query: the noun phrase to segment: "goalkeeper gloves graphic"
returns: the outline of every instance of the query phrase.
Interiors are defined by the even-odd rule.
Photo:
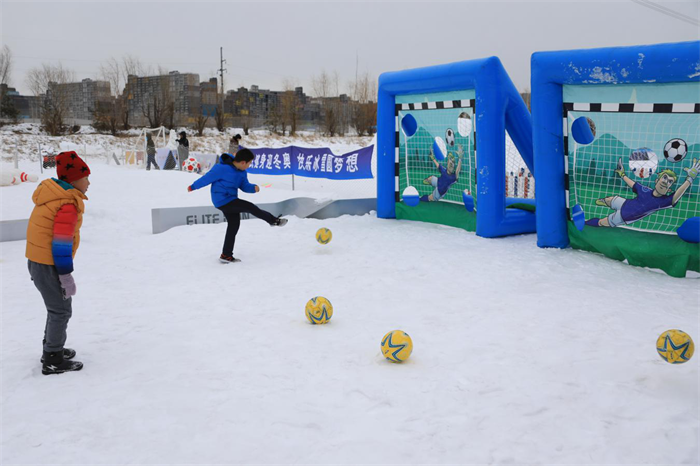
[[[684,168],[689,179],[691,184],[700,172],[700,163],[697,159],[693,159],[693,165],[689,168]]]
[[[615,171],[621,178],[625,176],[625,172],[624,167],[622,162],[622,158],[619,158],[617,163],[617,167]]]

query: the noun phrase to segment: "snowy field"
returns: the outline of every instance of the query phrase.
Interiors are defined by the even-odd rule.
[[[580,251],[538,249],[533,234],[489,241],[459,229],[415,222],[377,219],[375,214],[322,221],[292,218],[285,228],[271,228],[259,220],[242,221],[235,252],[241,264],[218,264],[226,224],[178,227],[152,236],[150,208],[209,204],[209,191],[185,192],[194,177],[180,172],[147,172],[94,162],[74,276],[78,287],[67,343],[86,365],[81,372],[48,377],[40,374],[41,339],[46,313],[40,296],[28,276],[23,241],[1,243],[2,286],[2,464],[67,465],[243,464],[698,464],[700,427],[698,355],[685,365],[668,365],[657,356],[654,342],[662,331],[679,327],[699,341],[700,283],[697,278],[677,279]],[[290,191],[283,180],[251,176],[250,181],[273,186],[243,197],[259,204],[296,196],[336,197],[368,189],[329,184]],[[380,338],[394,328],[406,331],[413,338],[414,353],[405,364],[391,364],[380,355]],[[2,188],[2,219],[28,218],[35,184]],[[326,296],[334,306],[333,320],[323,327],[307,323],[303,309],[309,297]],[[332,243],[319,246],[313,235],[322,225],[333,230]]]

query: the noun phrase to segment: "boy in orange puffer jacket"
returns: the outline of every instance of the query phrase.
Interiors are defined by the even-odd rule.
[[[89,179],[90,171],[87,164],[73,151],[60,153],[56,158],[56,166],[58,179],[54,178],[42,181],[32,196],[35,206],[30,217],[28,226],[26,255],[31,278],[43,297],[48,312],[43,342],[42,373],[46,375],[81,370],[84,364],[72,360],[76,353],[73,349],[64,347],[68,322],[72,314],[72,296],[76,294],[76,286],[72,276],[73,268],[73,258],[80,242],[80,230],[84,208],[85,194],[90,184]]]

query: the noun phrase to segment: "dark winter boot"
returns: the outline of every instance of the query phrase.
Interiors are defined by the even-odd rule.
[[[64,360],[63,352],[44,352],[43,357],[42,374],[44,375],[59,374],[72,371],[80,371],[83,367],[83,363],[78,361]]]
[[[64,360],[68,360],[73,359],[76,355],[76,351],[72,349],[68,348],[64,348],[63,351],[63,358]],[[40,361],[43,365],[45,359],[43,355],[42,356]],[[46,352],[43,353],[46,354]]]
[[[273,226],[277,226],[281,227],[287,224],[288,222],[288,220],[284,218],[278,217],[275,222],[270,225]]]

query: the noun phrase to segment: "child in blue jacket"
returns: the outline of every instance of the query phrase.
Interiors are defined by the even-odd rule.
[[[287,223],[286,219],[275,217],[270,213],[262,210],[252,203],[238,198],[238,189],[248,193],[259,193],[259,186],[252,184],[248,181],[246,171],[250,166],[255,156],[249,149],[241,149],[236,153],[235,157],[227,153],[222,154],[220,162],[213,166],[211,170],[188,187],[188,192],[205,187],[211,184],[211,196],[214,206],[222,211],[228,223],[223,249],[220,259],[222,263],[241,262],[232,256],[236,237],[240,224],[240,213],[249,213],[267,222],[272,226],[283,226]]]

